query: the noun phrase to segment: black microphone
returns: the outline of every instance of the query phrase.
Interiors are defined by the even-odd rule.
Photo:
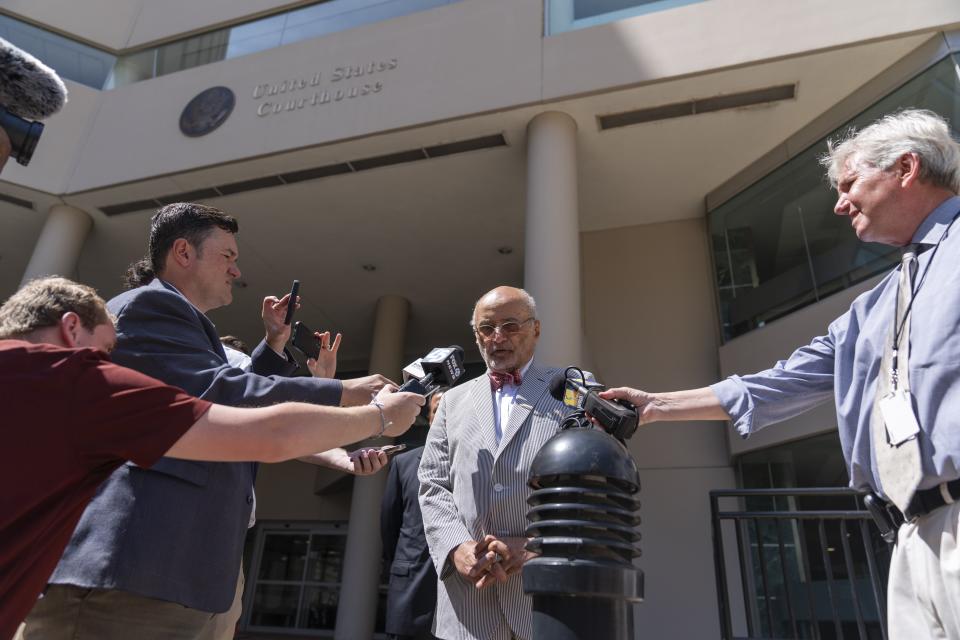
[[[603,390],[604,386],[588,378],[585,383],[583,376],[572,377],[567,374],[572,371],[582,371],[576,367],[569,367],[564,373],[558,374],[551,380],[548,386],[551,396],[555,399],[563,402],[569,406],[576,407],[580,406],[579,398],[585,396],[592,390]]]
[[[413,362],[403,369],[405,381],[398,390],[429,396],[442,386],[452,386],[464,373],[463,362],[464,350],[457,345],[444,348],[434,348],[425,356]]]
[[[550,381],[549,388],[549,392],[553,398],[563,402],[566,390],[566,376],[563,374],[558,374]]]
[[[639,418],[635,407],[630,403],[622,400],[612,401],[600,397],[598,392],[604,389],[604,386],[585,378],[581,369],[571,366],[566,369],[563,374],[557,375],[548,385],[552,397],[594,419],[606,431],[623,441],[631,437],[637,428]],[[580,372],[580,376],[571,377],[570,372]]]

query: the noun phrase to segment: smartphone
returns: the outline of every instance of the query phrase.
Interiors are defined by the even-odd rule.
[[[379,451],[385,453],[388,457],[398,453],[406,449],[407,448],[406,444],[399,444],[386,445],[379,448]]]
[[[320,353],[320,342],[316,336],[314,331],[302,322],[298,321],[294,323],[291,344],[308,358],[317,359]]]
[[[300,281],[295,279],[293,281],[288,304],[284,321],[284,325],[290,325],[292,321],[297,304]]]

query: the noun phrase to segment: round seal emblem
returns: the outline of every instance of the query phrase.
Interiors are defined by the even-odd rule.
[[[185,107],[180,117],[179,124],[180,129],[183,134],[190,137],[199,137],[207,134],[218,128],[230,115],[236,103],[234,91],[221,85],[204,90],[192,99]]]

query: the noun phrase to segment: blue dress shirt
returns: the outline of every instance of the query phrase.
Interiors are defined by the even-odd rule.
[[[830,324],[827,334],[796,350],[787,360],[778,362],[773,368],[751,375],[729,377],[711,387],[743,437],[765,426],[791,418],[834,397],[840,438],[852,488],[878,490],[880,483],[877,476],[870,431],[870,420],[883,350],[892,325],[899,274],[898,266],[871,290],[857,297],[848,311]],[[960,210],[960,197],[951,197],[932,211],[918,228],[912,241],[929,247],[918,256],[917,283],[921,284],[913,304],[910,326],[909,381],[921,429],[920,445],[923,474],[920,490],[960,477],[960,221],[946,231]],[[931,264],[932,248],[943,238]]]

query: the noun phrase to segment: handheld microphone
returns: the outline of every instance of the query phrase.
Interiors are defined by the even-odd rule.
[[[59,111],[67,101],[67,89],[55,71],[33,56],[0,37],[0,104],[16,116],[26,119],[44,119]]]
[[[464,374],[463,361],[464,350],[457,345],[444,348],[434,348],[425,356],[411,363],[403,370],[404,382],[399,390],[429,396],[442,386],[451,386]]]
[[[568,367],[562,375],[557,375],[550,383],[549,387],[552,397],[563,402],[594,419],[604,430],[622,441],[630,438],[638,428],[639,417],[635,408],[631,403],[624,401],[612,401],[601,398],[598,393],[606,387],[586,378],[578,367]],[[570,376],[571,371],[580,371],[580,377]]]
[[[54,71],[32,56],[0,38],[0,125],[10,138],[12,156],[20,165],[27,165],[30,161],[44,126],[35,120],[48,117],[61,109],[67,98],[67,89]]]
[[[602,390],[606,388],[588,376],[581,376],[573,377],[569,375],[570,370],[580,370],[572,366],[562,375],[555,376],[548,385],[552,397],[571,407],[580,408],[581,400],[592,390]]]

